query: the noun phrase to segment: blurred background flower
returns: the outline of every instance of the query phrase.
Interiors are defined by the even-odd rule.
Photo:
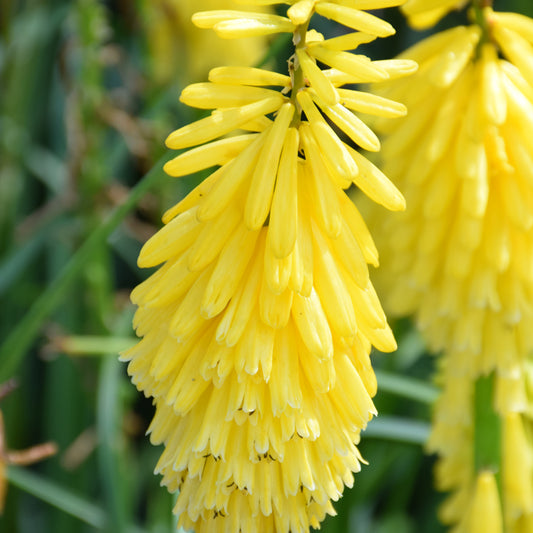
[[[376,276],[388,310],[395,315],[413,315],[431,350],[441,353],[438,381],[444,390],[435,407],[428,449],[439,454],[436,471],[437,488],[453,492],[439,511],[443,522],[457,526],[459,531],[474,531],[471,508],[479,509],[483,483],[479,480],[491,471],[501,485],[489,494],[504,511],[491,530],[511,532],[529,530],[533,508],[533,468],[529,426],[526,370],[533,348],[532,278],[533,212],[530,162],[533,153],[527,132],[533,127],[532,87],[529,63],[533,58],[533,19],[520,14],[494,12],[486,2],[473,2],[468,12],[471,25],[462,25],[437,33],[403,52],[419,62],[419,70],[408,85],[404,80],[383,89],[384,96],[405,101],[411,112],[402,122],[383,121],[375,126],[386,134],[383,152],[384,168],[405,192],[409,208],[402,214],[385,219],[370,206],[384,267]]]

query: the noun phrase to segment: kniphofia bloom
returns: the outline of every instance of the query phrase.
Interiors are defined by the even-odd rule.
[[[140,267],[163,266],[131,294],[138,307],[134,323],[141,342],[123,355],[135,385],[155,401],[156,411],[150,430],[152,443],[165,445],[157,469],[170,491],[180,490],[175,510],[183,527],[197,531],[255,531],[302,532],[319,525],[347,485],[351,486],[362,461],[357,448],[361,431],[376,412],[371,398],[377,390],[369,355],[372,345],[383,351],[394,351],[396,344],[369,278],[367,263],[377,265],[377,251],[360,213],[344,191],[354,183],[387,209],[404,209],[404,199],[394,185],[355,148],[379,151],[380,141],[356,113],[389,117],[405,115],[404,105],[360,91],[343,88],[345,84],[377,82],[403,76],[417,68],[411,60],[377,61],[347,51],[395,31],[390,25],[375,16],[342,3],[304,0],[290,3],[286,16],[230,10],[197,13],[192,20],[201,28],[213,28],[222,38],[245,37],[284,32],[292,34],[295,47],[287,74],[249,67],[214,67],[207,82],[188,86],[180,99],[190,106],[213,110],[211,114],[168,135],[167,147],[187,150],[164,165],[167,173],[175,177],[214,167],[210,176],[164,215],[165,226],[144,245],[139,258]],[[315,14],[344,23],[352,30],[344,36],[328,39],[307,26]],[[386,7],[399,1],[381,0],[364,2],[365,8]],[[330,124],[334,124],[351,141],[343,142]],[[320,70],[317,60],[329,67]]]
[[[419,72],[406,83],[401,79],[378,94],[405,102],[411,113],[398,122],[379,119],[374,126],[386,135],[382,152],[384,169],[404,192],[408,206],[406,212],[385,217],[371,205],[367,212],[385,267],[376,274],[387,312],[398,315],[413,314],[432,351],[443,352],[438,379],[444,390],[436,405],[429,449],[440,454],[436,470],[437,487],[454,492],[441,508],[443,522],[459,525],[458,531],[469,531],[467,510],[478,496],[480,470],[494,469],[502,475],[501,495],[507,532],[527,531],[533,516],[533,477],[529,409],[531,390],[527,372],[533,348],[533,148],[530,133],[533,127],[533,20],[515,13],[496,13],[489,8],[476,11],[476,25],[456,27],[429,37],[403,54],[419,62]],[[480,443],[486,437],[491,442],[489,458]],[[523,466],[517,477],[516,461]]]

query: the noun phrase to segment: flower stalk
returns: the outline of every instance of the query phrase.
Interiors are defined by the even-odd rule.
[[[474,463],[476,472],[480,472],[486,470],[494,472],[498,479],[498,474],[501,468],[501,418],[494,408],[494,391],[495,377],[493,372],[490,376],[480,376],[476,381],[474,389]]]

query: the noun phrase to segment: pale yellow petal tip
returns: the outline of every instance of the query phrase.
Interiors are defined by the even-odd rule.
[[[405,198],[401,192],[397,190],[397,194],[393,205],[390,209],[393,211],[405,211],[407,206]]]
[[[300,0],[291,6],[287,11],[287,15],[294,25],[301,25],[308,21],[312,13],[316,0]]]
[[[133,355],[133,354],[129,353],[131,352],[131,349],[129,349],[119,353],[119,361],[122,362],[128,362],[132,359]]]
[[[375,330],[373,334],[375,338],[371,339],[371,341],[379,351],[386,353],[391,353],[397,350],[398,346],[395,338],[391,329],[388,325],[381,329]]]
[[[467,530],[471,533],[503,533],[503,524],[500,498],[494,472],[486,470],[479,473],[475,485],[474,493],[467,517]]]
[[[175,130],[169,134],[165,140],[165,146],[170,149],[177,149],[181,148],[181,146],[177,140],[178,134],[177,136],[177,132],[180,130]]]
[[[199,28],[206,28],[210,27],[204,22],[205,18],[204,12],[197,12],[192,15],[191,20],[193,24]]]
[[[163,171],[168,175],[172,177],[175,177],[180,175],[176,169],[176,165],[174,161],[173,160],[166,162],[163,166]]]
[[[142,249],[141,252],[137,259],[137,266],[140,268],[150,268],[156,266],[158,265],[153,263],[148,256],[147,258],[145,255],[142,255]]]
[[[307,44],[319,42],[323,42],[325,39],[323,34],[313,29],[312,29],[307,32],[306,37],[306,42]]]

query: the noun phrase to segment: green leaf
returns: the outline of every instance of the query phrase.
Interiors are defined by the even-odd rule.
[[[405,398],[414,400],[428,404],[433,404],[439,394],[438,388],[419,380],[403,376],[397,374],[393,374],[381,371],[376,371],[376,376],[378,383],[378,388],[381,392],[385,391]]]
[[[430,429],[430,424],[411,419],[389,416],[382,416],[372,420],[362,434],[363,438],[376,438],[414,444],[420,445],[424,445],[429,437]]]
[[[13,330],[0,349],[0,383],[13,376],[25,354],[39,332],[42,325],[47,318],[59,305],[70,286],[80,273],[92,255],[135,206],[145,193],[153,187],[163,176],[162,167],[169,156],[165,155],[160,160],[131,191],[127,200],[113,211],[106,221],[96,228],[65,266],[61,273],[55,278],[32,306],[29,311]]]

